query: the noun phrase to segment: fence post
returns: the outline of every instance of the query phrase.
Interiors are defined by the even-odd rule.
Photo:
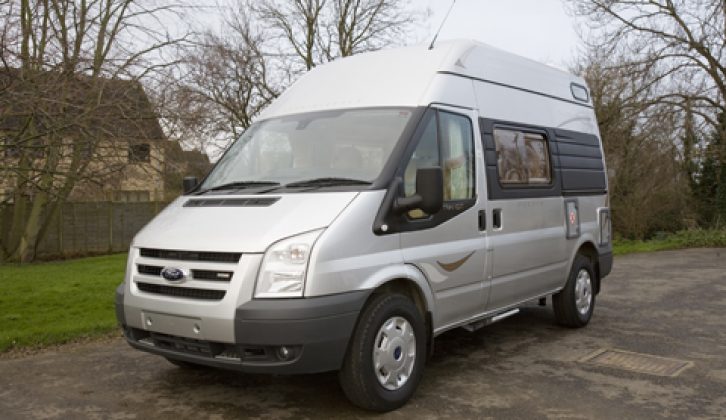
[[[63,244],[63,210],[66,203],[60,203],[58,207],[57,220],[57,226],[58,248],[58,255],[62,255],[64,251]]]
[[[77,238],[77,229],[76,224],[77,220],[76,207],[74,203],[71,203],[71,210],[72,218],[71,216],[72,237],[73,251],[74,253],[78,249]],[[65,251],[64,249],[64,253],[65,255]]]
[[[114,249],[113,244],[113,229],[114,225],[113,220],[113,201],[107,202],[108,210],[108,247],[108,252],[113,252]]]

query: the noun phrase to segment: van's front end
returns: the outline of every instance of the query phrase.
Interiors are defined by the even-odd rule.
[[[222,157],[205,180],[195,189],[172,202],[136,236],[130,250],[124,283],[117,289],[116,312],[129,344],[138,349],[160,355],[176,363],[192,363],[252,372],[281,373],[309,373],[340,369],[358,315],[369,295],[370,279],[401,257],[395,238],[379,238],[372,232],[373,220],[385,192],[379,185],[390,177],[387,165],[402,138],[408,137],[419,116],[417,109],[387,108],[318,112],[268,119],[253,125]],[[356,258],[358,266],[339,262]]]

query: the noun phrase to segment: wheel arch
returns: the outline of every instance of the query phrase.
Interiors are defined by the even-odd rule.
[[[363,306],[364,307],[370,303],[375,297],[382,294],[395,293],[403,294],[411,299],[419,310],[424,319],[427,331],[427,343],[428,355],[431,355],[433,351],[433,341],[435,301],[432,290],[429,285],[424,275],[414,267],[406,265],[403,270],[396,275],[383,279],[379,279],[373,287]]]
[[[593,286],[595,294],[598,294],[600,290],[600,284],[601,278],[599,264],[599,254],[595,245],[592,241],[587,240],[580,244],[575,255],[582,255],[586,257],[591,261],[595,275],[594,284]]]

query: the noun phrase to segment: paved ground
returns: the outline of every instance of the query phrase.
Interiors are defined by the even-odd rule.
[[[726,418],[726,249],[676,251],[620,257],[597,302],[595,315],[589,327],[575,331],[554,326],[551,308],[529,307],[519,315],[473,333],[457,330],[441,335],[419,391],[407,407],[383,416],[387,418],[621,418]],[[110,342],[75,346],[20,359],[0,360],[0,418],[263,418],[338,418],[374,416],[349,405],[338,387],[335,374],[292,377],[251,376],[211,370],[183,371],[154,356],[134,351],[119,339]],[[584,364],[578,360],[603,347],[677,358],[693,362],[692,366],[673,379]]]

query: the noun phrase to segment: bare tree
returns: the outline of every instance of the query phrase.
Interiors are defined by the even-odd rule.
[[[408,2],[403,1],[377,0],[333,0],[333,21],[335,25],[334,32],[336,39],[337,55],[342,57],[349,56],[361,52],[379,49],[387,45],[402,44],[407,37],[407,32],[421,18],[420,14],[414,13],[408,9]],[[336,55],[328,53],[326,58],[333,59]]]
[[[669,136],[675,143],[684,174],[696,177],[691,160],[706,159],[714,161],[723,175],[715,177],[716,188],[724,198],[722,214],[726,218],[726,126],[720,122],[726,113],[726,3],[722,0],[569,0],[573,13],[587,19],[588,41],[592,50],[611,57],[618,57],[618,61],[607,64],[612,68],[617,67],[625,78],[638,81],[637,92],[641,92],[643,109],[637,124],[648,122],[656,110],[666,110],[679,118],[674,130],[683,132],[681,136]],[[698,141],[708,136],[695,136],[694,132],[716,132],[708,148]]]
[[[625,58],[618,65],[632,74],[651,74],[650,80],[644,81],[642,88],[653,90],[649,103],[674,105],[682,109],[687,108],[715,128],[719,127],[718,115],[726,111],[726,3],[722,0],[569,0],[575,14],[588,18],[589,43],[594,49]]]
[[[252,4],[251,8],[259,19],[267,24],[280,47],[279,55],[299,59],[302,66],[293,66],[291,71],[294,75],[300,67],[304,70],[308,70],[321,63],[362,52],[376,50],[387,46],[404,44],[407,38],[407,34],[424,15],[412,11],[409,0],[263,0]]]
[[[130,0],[22,0],[0,3],[0,20],[2,28],[2,62],[0,86],[0,117],[3,139],[0,157],[6,185],[10,192],[7,202],[12,205],[12,228],[0,238],[0,259],[31,261],[34,257],[36,247],[61,205],[80,182],[97,182],[121,169],[120,148],[114,141],[124,137],[124,128],[156,116],[134,114],[134,102],[146,100],[141,85],[135,80],[168,64],[159,60],[149,61],[150,57],[165,48],[183,41],[184,36],[176,37],[168,34],[161,23],[151,24],[165,14],[175,13],[179,5],[170,2],[152,1],[141,3]],[[124,79],[127,83],[117,88]]]
[[[613,211],[614,226],[618,234],[633,239],[641,239],[661,230],[675,230],[684,226],[684,220],[691,217],[687,203],[689,187],[687,177],[682,176],[681,151],[679,144],[679,123],[678,114],[671,105],[663,104],[657,106],[650,103],[652,92],[644,87],[653,75],[646,73],[635,76],[627,71],[616,58],[603,54],[593,54],[584,58],[575,70],[587,80],[598,122],[610,174],[609,179],[610,198]]]
[[[268,24],[275,33],[275,37],[281,42],[282,48],[288,47],[292,52],[288,52],[283,49],[280,54],[284,56],[298,57],[302,62],[305,70],[310,70],[321,61],[320,45],[319,47],[322,22],[324,18],[325,8],[328,0],[265,0],[251,3],[251,8],[259,19]]]
[[[423,15],[409,12],[408,1],[378,0],[263,0],[236,2],[237,8],[230,13],[228,8],[222,31],[206,31],[193,46],[182,52],[182,65],[174,84],[165,89],[156,89],[162,94],[156,99],[163,110],[165,128],[177,138],[186,138],[187,146],[202,148],[215,155],[244,131],[261,111],[299,75],[317,65],[337,58],[405,42],[407,32]]]
[[[165,125],[169,133],[189,146],[204,149],[213,154],[241,134],[251,124],[254,117],[278,95],[277,86],[271,79],[271,61],[263,53],[264,34],[253,25],[243,9],[226,18],[224,35],[217,35],[210,31],[203,34],[200,40],[185,50],[182,59],[181,73],[169,89],[162,89],[164,96],[158,99],[163,111]]]

